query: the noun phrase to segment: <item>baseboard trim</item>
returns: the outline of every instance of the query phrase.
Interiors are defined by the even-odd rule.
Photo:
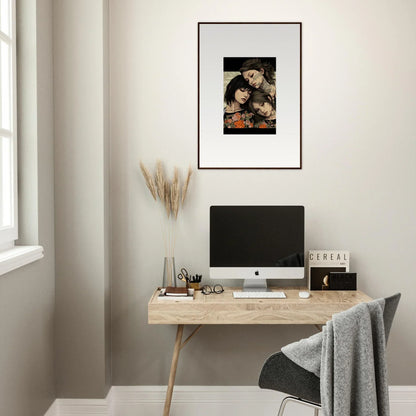
[[[59,416],[58,407],[58,400],[55,400],[50,407],[47,412],[46,412],[44,416]]]
[[[71,415],[84,416],[112,416],[112,410],[110,400],[110,395],[103,399],[84,399],[80,400],[76,399],[58,399],[58,416],[67,416]]]
[[[247,401],[251,402],[256,401],[269,401],[276,402],[276,392],[268,390],[263,390],[255,386],[175,386],[172,403],[226,403],[241,402],[243,397],[243,401]],[[164,403],[167,386],[112,386],[112,401],[114,405],[121,403]]]
[[[211,414],[216,416],[231,415],[247,416],[254,414],[275,414],[278,407],[284,395],[275,391],[262,390],[254,386],[176,386],[174,392],[172,403],[172,413],[184,416],[194,416],[200,414],[202,408],[204,409],[203,414]],[[135,416],[139,415],[154,416],[160,416],[163,408],[166,390],[166,386],[113,386],[105,399],[57,399],[44,416]],[[416,386],[389,386],[391,416],[413,416],[416,412]],[[286,414],[296,416],[308,415],[307,408],[303,409],[294,406],[292,410],[288,405]]]
[[[405,402],[414,402],[416,397],[416,386],[389,386],[389,391],[390,401]]]

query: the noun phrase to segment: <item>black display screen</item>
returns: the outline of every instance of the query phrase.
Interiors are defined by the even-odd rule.
[[[210,211],[210,267],[304,267],[304,206],[211,206]]]

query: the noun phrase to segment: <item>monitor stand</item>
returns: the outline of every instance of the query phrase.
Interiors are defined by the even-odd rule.
[[[270,290],[267,287],[267,280],[265,279],[244,279],[243,287],[243,291],[244,291],[250,292],[249,291],[266,292]]]

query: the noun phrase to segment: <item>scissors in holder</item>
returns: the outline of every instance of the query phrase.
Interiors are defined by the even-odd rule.
[[[186,283],[187,285],[189,282],[189,275],[188,271],[184,268],[181,268],[181,272],[178,274],[177,278],[182,281]]]

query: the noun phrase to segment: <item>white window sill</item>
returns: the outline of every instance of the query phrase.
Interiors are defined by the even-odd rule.
[[[44,257],[44,251],[42,246],[17,246],[0,252],[0,275],[4,274],[21,267]]]

